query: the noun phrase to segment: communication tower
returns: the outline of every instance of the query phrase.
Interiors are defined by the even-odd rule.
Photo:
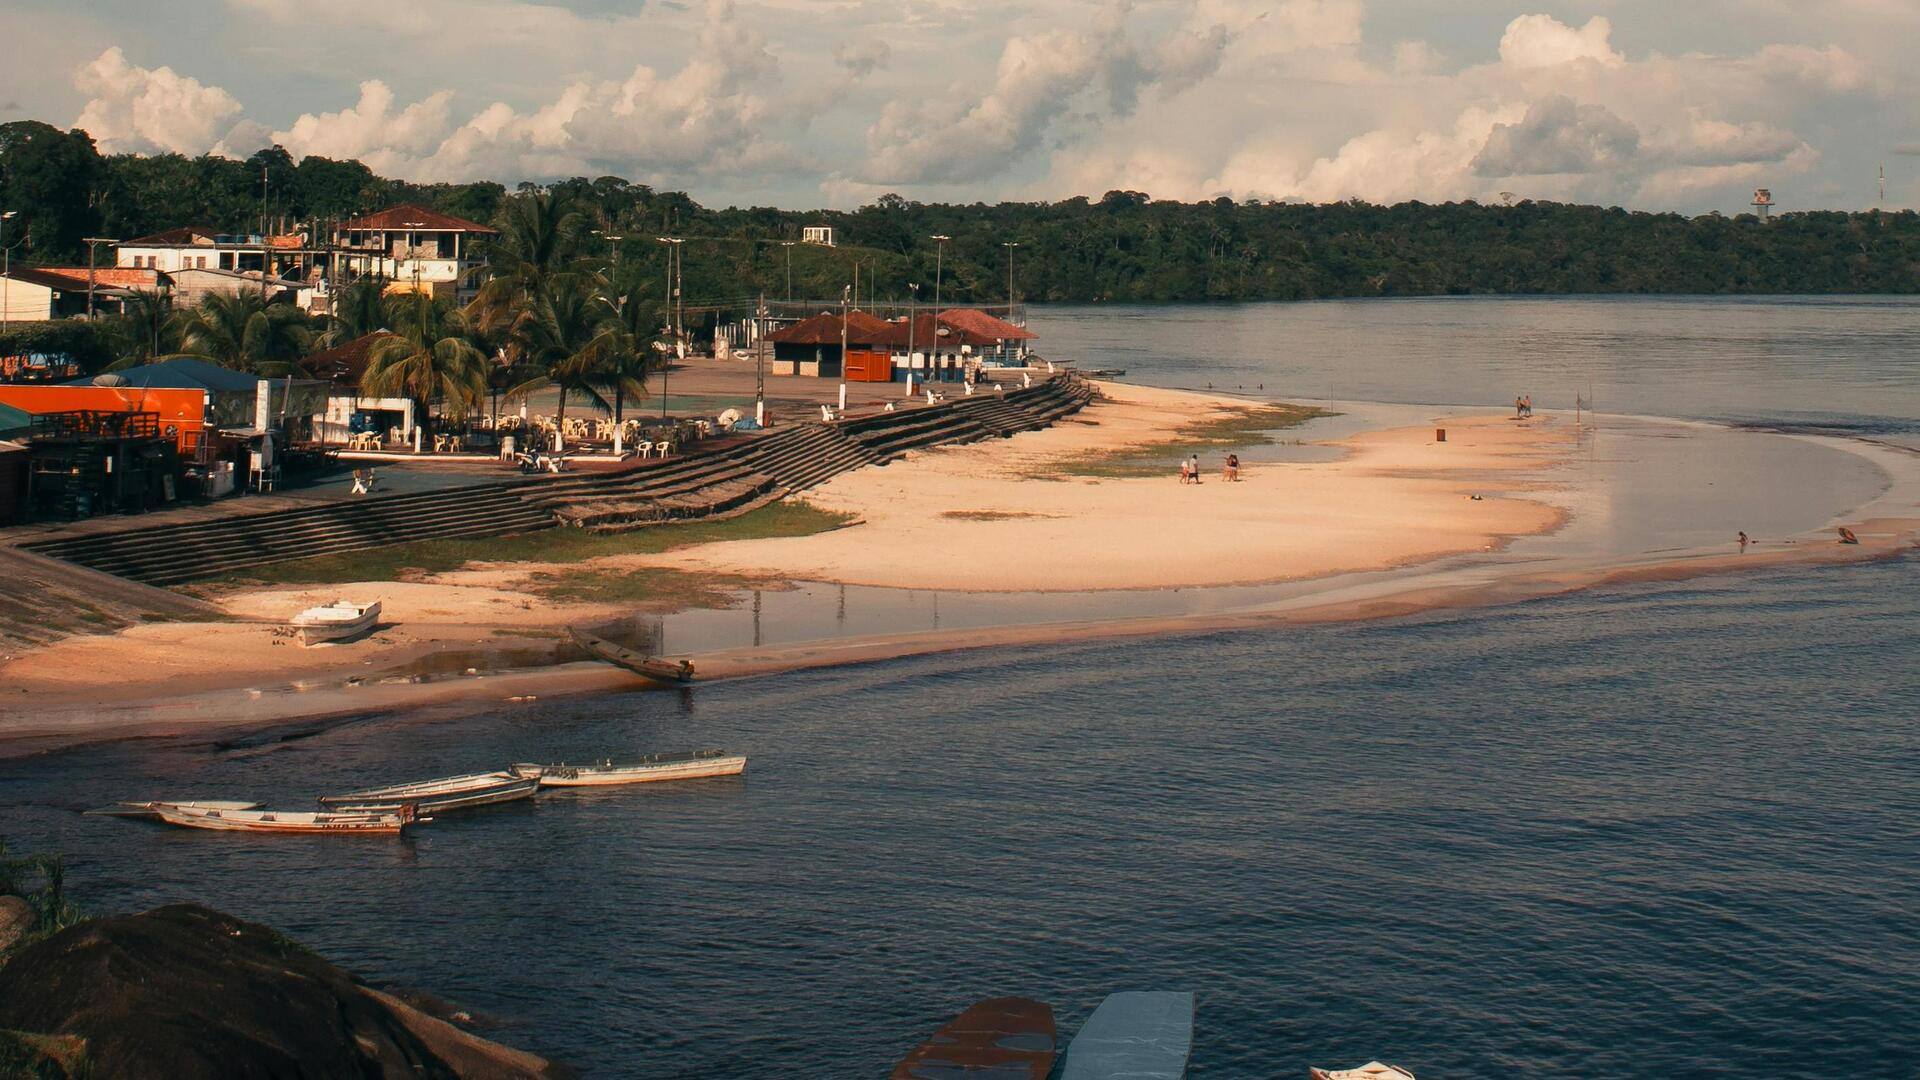
[[[1774,204],[1770,189],[1760,188],[1755,191],[1752,203],[1756,215],[1763,221],[1768,220]]]

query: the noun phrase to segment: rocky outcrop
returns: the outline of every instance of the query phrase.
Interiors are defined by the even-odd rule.
[[[17,951],[0,969],[0,1027],[26,1040],[55,1036],[69,1049],[79,1039],[90,1074],[136,1080],[291,1077],[539,1078],[561,1073],[542,1059],[477,1038],[369,987],[271,929],[195,905],[174,905],[137,915],[89,920]]]

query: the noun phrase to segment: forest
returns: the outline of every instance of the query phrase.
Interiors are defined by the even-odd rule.
[[[687,238],[683,263],[687,303],[749,303],[754,297],[838,300],[844,286],[880,300],[932,300],[937,273],[943,301],[981,304],[1006,303],[1011,255],[1014,293],[1021,302],[1203,302],[1465,294],[1720,293],[1910,293],[1920,289],[1920,214],[1901,212],[1798,211],[1762,221],[1749,214],[1688,216],[1549,202],[1405,204],[1166,201],[1133,190],[1047,202],[957,205],[921,203],[890,194],[852,211],[701,206],[685,193],[659,191],[612,176],[532,183],[419,184],[379,176],[362,163],[310,156],[298,161],[276,146],[246,158],[101,155],[87,134],[23,120],[0,126],[0,208],[16,212],[5,235],[13,259],[31,264],[84,264],[86,236],[130,238],[185,224],[242,232],[305,226],[323,233],[331,222],[405,201],[485,223],[503,224],[515,204],[541,192],[562,195],[577,212],[580,254],[635,285],[665,281],[665,234]],[[809,224],[835,227],[837,247],[793,244]]]

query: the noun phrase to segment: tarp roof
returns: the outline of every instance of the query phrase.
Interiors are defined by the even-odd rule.
[[[191,358],[177,358],[111,373],[123,379],[123,385],[142,388],[177,389],[198,389],[221,392],[254,393],[260,380],[257,376]],[[68,385],[92,385],[93,379],[86,378],[71,381]]]

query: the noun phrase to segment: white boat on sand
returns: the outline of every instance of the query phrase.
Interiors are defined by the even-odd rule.
[[[318,802],[324,807],[339,811],[369,811],[392,810],[405,805],[415,805],[423,812],[441,812],[529,798],[539,787],[539,778],[518,776],[508,772],[487,772],[370,789],[321,797]]]
[[[541,787],[572,787],[605,786],[738,775],[744,772],[747,760],[744,755],[730,755],[718,748],[686,752],[656,754],[617,764],[609,760],[600,763],[583,765],[516,763],[509,770],[517,776],[537,779]]]
[[[1341,1070],[1327,1070],[1309,1067],[1310,1080],[1415,1080],[1414,1075],[1403,1067],[1372,1061],[1357,1068]]]
[[[161,803],[154,805],[154,812],[162,821],[179,826],[206,830],[310,834],[350,834],[397,835],[407,826],[431,819],[417,818],[413,807],[405,806],[394,812],[366,813],[342,813],[258,810],[229,810],[185,807]]]
[[[337,600],[329,604],[306,609],[294,616],[289,625],[298,635],[303,645],[351,640],[372,630],[376,624],[381,611],[381,604],[377,601],[363,604]]]

